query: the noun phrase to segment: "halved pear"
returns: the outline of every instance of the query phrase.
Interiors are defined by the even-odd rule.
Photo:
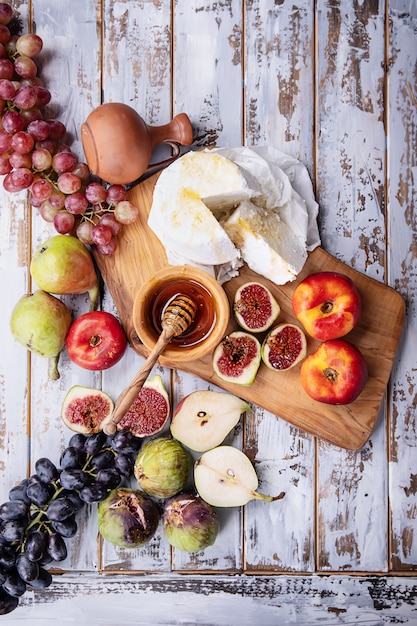
[[[232,446],[224,446],[217,447],[202,454],[195,464],[194,469],[194,479],[196,488],[201,498],[213,506],[222,507],[242,506],[255,499],[271,502],[280,499],[286,494],[282,493],[274,497],[257,492],[258,484],[258,478],[250,459],[240,450]]]
[[[238,422],[242,413],[251,411],[251,407],[242,399],[232,394],[210,390],[198,390],[184,397],[175,409],[170,428],[173,437],[194,451],[204,452],[221,444],[227,435]]]

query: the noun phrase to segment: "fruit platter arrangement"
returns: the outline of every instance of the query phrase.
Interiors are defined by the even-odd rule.
[[[229,158],[213,153],[195,157],[215,164],[213,177],[203,166],[205,188],[193,189],[182,182],[167,203],[161,192],[161,181],[176,174],[192,157],[169,159],[164,171],[130,183],[99,179],[93,165],[80,161],[65,142],[66,128],[60,121],[43,116],[51,95],[42,82],[35,59],[42,49],[42,40],[35,34],[21,35],[21,24],[8,4],[0,2],[0,101],[2,108],[0,172],[5,190],[13,194],[27,189],[32,207],[57,231],[37,248],[30,263],[30,274],[39,289],[20,298],[9,321],[12,334],[24,348],[50,360],[50,380],[59,379],[59,355],[65,348],[71,361],[88,370],[103,371],[121,361],[129,344],[141,357],[149,357],[149,349],[140,338],[140,323],[135,317],[139,290],[165,268],[187,265],[187,259],[176,257],[172,245],[202,255],[196,262],[210,273],[214,265],[223,272],[221,283],[226,306],[225,331],[215,347],[196,359],[181,359],[180,369],[197,375],[223,390],[194,391],[173,407],[160,375],[145,378],[131,387],[136,393],[118,420],[111,422],[118,404],[103,390],[78,386],[69,389],[61,408],[61,420],[72,433],[57,465],[45,457],[34,462],[32,474],[10,488],[8,500],[0,505],[0,616],[14,610],[27,589],[44,589],[52,583],[51,568],[67,556],[66,540],[77,535],[77,515],[85,505],[98,505],[98,531],[106,541],[123,548],[134,548],[150,542],[161,521],[168,544],[191,553],[214,544],[219,530],[217,508],[243,506],[251,500],[279,501],[285,494],[259,494],[258,478],[249,457],[224,441],[245,413],[250,414],[253,403],[335,445],[353,449],[361,447],[371,434],[389,377],[403,323],[404,305],[396,292],[342,264],[319,247],[306,251],[285,221],[266,208],[254,181],[242,180],[242,170]],[[75,319],[59,295],[89,293],[90,310]],[[113,299],[120,319],[99,309],[99,269]],[[260,271],[252,252],[259,242],[275,257],[271,271]],[[209,221],[203,240],[186,231],[200,211]],[[189,321],[170,341],[185,339],[199,317],[192,306]],[[175,368],[180,362],[161,351],[158,363]],[[175,306],[174,317],[181,315],[174,292],[159,313]],[[161,226],[173,225],[159,233],[153,210],[157,202]],[[216,167],[221,161],[230,173],[224,178]],[[206,334],[222,321],[214,317]],[[227,185],[216,191],[213,180]],[[183,144],[190,145],[190,136],[185,131]],[[375,308],[372,303],[383,300],[384,307]]]

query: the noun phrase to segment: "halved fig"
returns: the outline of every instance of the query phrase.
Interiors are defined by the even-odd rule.
[[[161,376],[155,375],[154,377],[146,381],[133,403],[118,425],[118,429],[128,430],[138,437],[146,437],[157,434],[163,429],[167,422],[170,414],[170,403],[168,393],[164,386]]]
[[[262,332],[271,327],[280,314],[280,307],[276,299],[267,287],[258,282],[249,282],[240,286],[235,293],[233,305],[233,309],[237,322],[241,327],[250,332]]]
[[[215,372],[222,380],[243,385],[250,385],[254,382],[261,360],[261,345],[257,338],[243,331],[235,331],[226,336],[215,349],[213,353],[213,368]]]
[[[261,354],[262,360],[270,369],[278,371],[285,371],[292,368],[306,357],[307,344],[304,332],[296,325],[288,323],[283,323],[275,327],[269,332],[262,345]]]
[[[86,434],[93,434],[99,432],[102,428],[102,422],[112,414],[115,405],[109,395],[98,389],[75,385],[69,390],[64,399],[61,410],[61,417],[67,427],[76,432]]]

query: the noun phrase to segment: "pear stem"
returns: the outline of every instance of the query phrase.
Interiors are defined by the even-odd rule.
[[[270,502],[275,501],[282,499],[285,495],[285,492],[282,492],[276,496],[271,496],[259,493],[260,492],[254,492],[254,495],[256,499],[262,500]]]
[[[59,355],[58,355],[54,357],[50,357],[48,360],[48,375],[51,380],[57,380],[60,378],[60,374],[58,368],[58,363]]]
[[[98,281],[88,292],[90,300],[90,304],[89,311],[92,312],[97,310],[98,309],[100,293],[99,288]]]

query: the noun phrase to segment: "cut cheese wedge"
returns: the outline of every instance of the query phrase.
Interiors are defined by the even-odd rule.
[[[259,207],[248,201],[243,201],[223,224],[225,230],[237,248],[239,248],[244,262],[254,271],[280,285],[294,280],[302,268],[307,258],[307,251],[298,238],[287,224],[281,220],[277,212]]]
[[[249,199],[260,193],[248,182],[248,178],[238,165],[222,156],[208,150],[186,153],[162,172],[155,186],[148,224],[168,250],[205,265],[220,265],[226,263],[236,263],[241,254],[219,222],[220,218],[228,215],[241,201]]]

